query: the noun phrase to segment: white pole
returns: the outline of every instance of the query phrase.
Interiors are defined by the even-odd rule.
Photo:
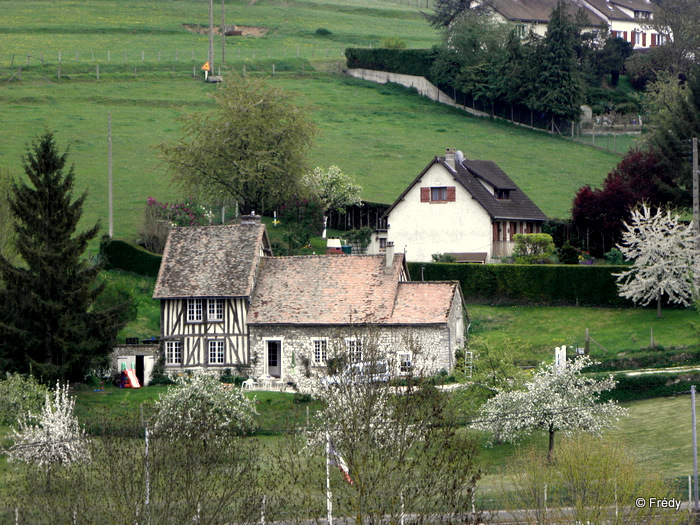
[[[331,445],[329,432],[326,432],[326,484],[327,506],[327,517],[328,525],[332,525],[333,521],[332,512],[332,494],[330,488],[330,479]]]
[[[149,430],[147,426],[145,428],[145,507],[148,525],[150,525],[150,485],[149,462]]]
[[[112,144],[111,121],[111,113],[108,111],[108,198],[109,202],[108,206],[109,208],[108,229],[109,237],[113,238],[113,185],[112,162]]]
[[[691,399],[692,421],[693,454],[694,474],[694,509],[697,514],[699,509],[698,492],[698,470],[697,447],[696,415],[695,404],[695,397],[696,389],[695,385],[691,385]]]

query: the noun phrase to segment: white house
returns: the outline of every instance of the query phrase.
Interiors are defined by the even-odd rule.
[[[448,149],[444,157],[435,157],[397,199],[385,214],[387,229],[375,232],[368,253],[381,253],[389,243],[393,243],[397,251],[405,251],[407,260],[413,262],[431,261],[433,254],[452,254],[460,262],[486,262],[512,253],[514,234],[519,233],[539,233],[546,216],[494,162],[466,159],[459,150]]]
[[[571,12],[583,10],[590,20],[590,28],[607,27],[611,35],[622,38],[631,43],[636,48],[650,48],[665,43],[665,37],[651,30],[646,26],[653,16],[655,5],[649,0],[566,0]],[[541,36],[545,35],[551,12],[556,6],[558,0],[488,0],[496,20],[516,25],[521,36],[525,36],[531,31]]]
[[[329,255],[290,257],[271,257],[266,230],[259,217],[247,217],[238,225],[172,228],[167,241],[154,293],[161,303],[161,340],[165,356],[166,372],[175,373],[189,369],[220,371],[231,368],[284,382],[294,379],[292,372],[304,363],[322,373],[326,368],[327,359],[340,350],[352,361],[362,361],[370,354],[383,356],[394,365],[396,374],[406,373],[415,367],[430,373],[453,368],[455,351],[462,347],[466,337],[463,318],[466,314],[459,282],[410,282],[403,254],[394,255],[391,247],[382,255]]]

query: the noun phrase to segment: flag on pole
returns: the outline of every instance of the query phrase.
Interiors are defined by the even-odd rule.
[[[211,71],[211,69],[209,61],[204,62],[206,63],[199,69],[206,71]]]
[[[332,460],[335,465],[339,467],[340,472],[342,473],[345,480],[350,484],[354,483],[351,478],[349,474],[349,469],[346,463],[335,448],[333,443],[330,437],[328,437],[329,443],[329,451],[334,459]]]

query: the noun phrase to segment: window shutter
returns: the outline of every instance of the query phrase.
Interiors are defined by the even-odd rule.
[[[651,47],[655,47],[656,45],[656,33],[652,33],[651,36]]]
[[[421,192],[421,202],[430,202],[430,188],[428,187],[422,187],[420,188]]]
[[[642,47],[646,47],[646,32],[642,33]]]
[[[499,237],[499,227],[497,222],[493,222],[495,223],[492,223],[493,229],[493,241],[496,242],[500,240]]]
[[[624,31],[623,34],[623,38],[626,42],[627,40],[627,31]]]
[[[455,202],[456,198],[456,188],[454,187],[447,187],[446,198],[447,202]]]

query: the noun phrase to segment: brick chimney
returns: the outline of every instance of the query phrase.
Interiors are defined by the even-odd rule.
[[[445,154],[445,161],[454,171],[455,167],[455,155],[456,151],[455,148],[447,148]]]

